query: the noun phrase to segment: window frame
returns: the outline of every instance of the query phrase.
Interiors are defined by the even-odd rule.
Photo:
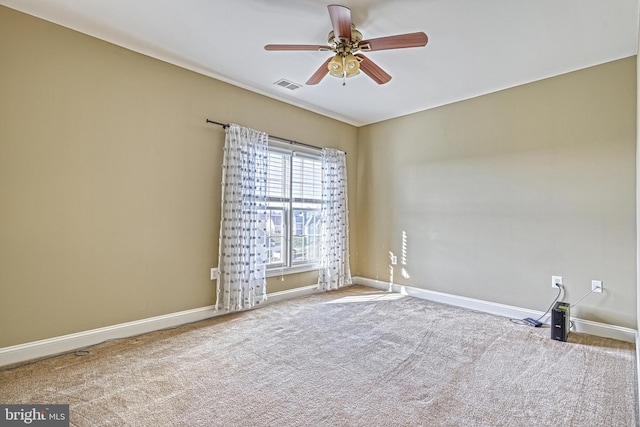
[[[318,270],[319,266],[319,258],[311,261],[302,261],[296,262],[293,255],[293,240],[295,233],[295,220],[293,216],[295,211],[303,210],[310,211],[321,211],[322,198],[312,199],[295,198],[292,192],[295,171],[293,167],[294,157],[298,156],[310,159],[321,163],[321,150],[286,143],[269,138],[269,151],[271,152],[283,154],[288,161],[289,173],[287,187],[289,197],[267,197],[267,211],[278,210],[283,211],[281,221],[284,228],[284,245],[286,245],[286,252],[281,248],[281,262],[276,264],[270,262],[266,267],[266,276],[271,277]]]

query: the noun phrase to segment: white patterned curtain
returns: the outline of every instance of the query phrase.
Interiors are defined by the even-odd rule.
[[[268,159],[268,134],[231,123],[226,129],[223,165],[221,223],[220,232],[216,310],[236,311],[252,307],[266,300],[266,194]]]
[[[351,283],[349,260],[348,209],[346,161],[346,153],[330,148],[323,148],[322,153],[322,196],[323,202],[321,210],[322,228],[320,250],[320,264],[318,290],[332,290]]]

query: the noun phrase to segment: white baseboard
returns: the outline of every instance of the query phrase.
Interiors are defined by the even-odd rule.
[[[391,291],[401,293],[406,295],[455,306],[516,319],[520,319],[528,317],[537,318],[542,316],[544,312],[517,307],[444,293],[396,284],[391,284]],[[571,319],[574,323],[575,331],[582,333],[634,343],[636,342],[637,331],[633,329],[586,320],[572,317]],[[390,290],[390,283],[382,281],[360,277],[354,277],[354,283],[386,291]]]
[[[314,294],[320,292],[317,285],[312,285],[310,286],[302,287],[289,290],[281,291],[268,294],[267,303],[274,303],[291,299]]]
[[[199,308],[163,315],[81,332],[31,342],[8,347],[0,348],[0,366],[4,366],[63,353],[91,346],[109,340],[125,338],[186,324],[225,314],[225,311],[216,311],[213,305]],[[310,295],[317,292],[317,285],[305,287],[268,294],[267,302],[259,306],[261,306],[303,296]]]
[[[0,366],[12,364],[70,351],[97,344],[109,340],[124,338],[180,325],[212,317],[217,314],[213,306],[199,308],[115,325],[36,341],[3,348],[0,348]]]

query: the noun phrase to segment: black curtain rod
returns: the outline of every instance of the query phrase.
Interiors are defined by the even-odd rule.
[[[269,138],[276,139],[280,141],[286,142],[291,144],[304,146],[310,148],[318,150],[322,150],[322,147],[320,147],[285,138],[269,135]],[[215,124],[221,126],[226,129],[229,125],[230,124],[226,124],[210,120],[211,119],[206,119],[206,122],[209,123]]]

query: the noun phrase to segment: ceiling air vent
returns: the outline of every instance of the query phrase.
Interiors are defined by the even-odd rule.
[[[281,79],[274,83],[274,84],[290,90],[294,90],[298,89],[303,86],[302,85],[295,83],[292,82],[285,79]]]

